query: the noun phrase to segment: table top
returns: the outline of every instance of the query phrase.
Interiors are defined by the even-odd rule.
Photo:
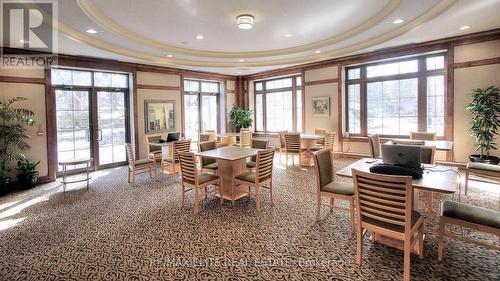
[[[154,142],[148,142],[148,145],[159,146],[161,146],[162,147],[171,145],[173,142],[174,141],[170,142],[160,142],[156,141]]]
[[[239,147],[231,146],[223,147],[215,149],[197,153],[198,156],[217,159],[228,160],[232,161],[241,159],[253,156],[255,156],[260,149],[250,148]]]
[[[423,164],[424,168],[424,172],[422,178],[413,180],[413,187],[418,189],[443,193],[455,193],[457,189],[458,169],[459,168],[446,166]],[[381,159],[363,158],[335,173],[339,176],[352,178],[352,169],[354,169],[365,172],[370,172],[368,168],[377,163],[382,163]],[[367,163],[376,160],[377,162]]]
[[[57,163],[60,165],[76,165],[89,163],[93,161],[93,158],[74,158],[72,159],[62,160]]]
[[[324,136],[316,135],[318,134],[313,134],[301,133],[300,136],[301,139],[308,140],[316,140],[324,138]]]
[[[407,144],[409,145],[414,144],[428,146],[432,146],[436,147],[436,150],[440,150],[449,151],[453,149],[453,143],[452,141],[440,140],[433,141],[421,140],[399,139],[394,139],[392,140],[387,142],[386,144],[391,144],[395,143],[400,144]]]

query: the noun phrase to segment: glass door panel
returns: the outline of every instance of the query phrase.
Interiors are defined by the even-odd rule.
[[[217,108],[217,96],[215,95],[203,95],[201,96],[202,104],[202,114],[201,119],[202,131],[211,130],[213,130],[217,132],[218,113]]]
[[[91,157],[90,115],[90,106],[89,91],[85,90],[78,91],[68,90],[55,90],[56,102],[57,142],[58,161],[79,158],[87,158]],[[83,165],[78,165],[74,166],[67,166],[67,170],[71,170],[85,167]],[[58,171],[62,171],[62,167],[58,165]]]
[[[184,108],[185,116],[184,114],[185,130],[185,138],[190,139],[193,141],[198,141],[199,127],[199,102],[198,95],[194,95],[186,94],[184,97]]]
[[[96,133],[99,149],[98,166],[124,162],[126,161],[126,119],[125,96],[125,92],[117,92],[97,91],[97,128]]]

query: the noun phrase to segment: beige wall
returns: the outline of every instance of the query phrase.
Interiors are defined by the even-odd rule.
[[[181,98],[181,94],[180,90],[163,90],[137,89],[137,105],[138,127],[136,128],[138,133],[139,158],[147,158],[147,151],[146,142],[147,142],[145,129],[144,108],[145,100],[171,100],[175,101],[175,131],[182,131],[181,114],[182,107]],[[179,87],[181,82],[179,81],[181,80],[179,75],[174,75],[146,72],[137,72],[137,84],[149,85],[170,86]],[[156,135],[155,133],[150,135]]]
[[[28,127],[28,134],[30,137],[28,143],[31,147],[30,151],[24,152],[29,158],[35,161],[41,161],[37,168],[41,176],[48,176],[48,170],[47,147],[46,124],[45,88],[44,84],[14,83],[10,83],[0,82],[0,100],[7,99],[19,96],[27,98],[28,100],[16,104],[16,107],[22,107],[33,111],[36,124],[32,127]],[[0,72],[0,76],[28,77],[31,78],[44,78],[44,70],[8,70],[2,69]],[[38,136],[36,133],[40,125],[44,133],[44,136]],[[16,171],[11,171],[11,178],[15,178]],[[10,163],[9,168],[15,168],[15,163]]]

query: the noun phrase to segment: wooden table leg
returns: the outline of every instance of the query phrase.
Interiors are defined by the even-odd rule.
[[[233,161],[220,159],[217,159],[218,167],[218,174],[221,179],[221,185],[220,192],[224,199],[234,201],[246,196],[247,195],[245,187],[235,187],[233,193],[234,181],[234,177],[245,172],[246,172],[246,159],[241,159]]]

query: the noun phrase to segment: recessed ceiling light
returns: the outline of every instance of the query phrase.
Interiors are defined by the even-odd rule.
[[[94,34],[98,33],[97,30],[91,28],[87,28],[85,31],[90,34]]]
[[[240,74],[243,72],[241,71],[236,72],[239,74]]]
[[[458,29],[462,30],[466,30],[470,28],[470,26],[466,25],[462,26]]]
[[[196,39],[200,40],[204,39],[204,36],[202,35],[198,35],[197,34]]]
[[[244,62],[246,60],[242,59],[239,59],[239,62]]]
[[[290,37],[294,36],[290,33],[287,33],[283,35],[286,37]]]
[[[247,30],[252,28],[253,27],[254,17],[253,15],[247,14],[244,14],[237,16],[236,20],[237,24],[237,27],[240,29]]]
[[[21,40],[18,41],[21,43],[30,43],[30,41],[21,39]]]
[[[167,53],[166,57],[170,58],[174,56],[172,54],[168,54]]]
[[[321,53],[321,50],[316,50],[315,53],[317,54]]]
[[[399,24],[404,22],[404,20],[399,18],[397,19],[396,19],[392,22],[395,24]]]

